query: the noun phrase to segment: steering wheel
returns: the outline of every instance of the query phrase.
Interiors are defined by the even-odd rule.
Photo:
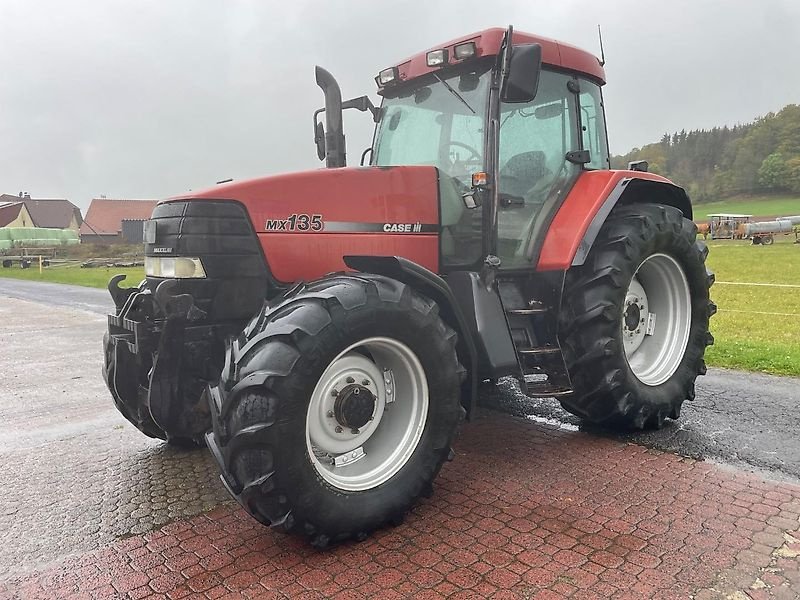
[[[465,143],[455,141],[448,142],[448,147],[453,146],[460,147],[470,152],[471,154],[466,160],[474,159],[477,160],[481,160],[482,158],[479,152],[473,147]]]
[[[469,168],[469,164],[482,166],[483,161],[481,156],[477,149],[467,144],[456,141],[451,141],[447,143],[447,159],[450,165],[446,170],[450,176],[459,181],[460,187],[467,189],[471,189],[471,183],[467,183],[471,178],[471,174],[473,170]],[[453,160],[450,156],[450,147],[459,147],[469,152],[469,156],[465,159],[457,158]]]
[[[468,144],[456,141],[450,141],[448,144],[448,159],[450,155],[449,147],[459,147],[466,150],[471,154],[465,159],[457,159],[452,161],[453,165],[459,162],[465,164],[471,162],[478,162],[482,163],[482,156],[476,149]]]

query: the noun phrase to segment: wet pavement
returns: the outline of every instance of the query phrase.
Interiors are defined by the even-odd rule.
[[[98,314],[0,297],[0,366],[0,455],[3,467],[0,471],[0,577],[19,574],[48,564],[55,559],[92,550],[125,536],[143,533],[177,518],[191,516],[212,508],[229,499],[218,479],[216,469],[206,452],[181,452],[140,434],[116,411],[101,376],[102,356],[101,341],[106,319]]]
[[[484,393],[481,403],[525,415],[525,419],[483,408],[476,421],[465,425],[456,446],[457,458],[443,468],[431,499],[423,501],[401,526],[376,533],[366,541],[319,553],[298,540],[274,533],[251,520],[226,495],[206,451],[178,451],[140,434],[117,413],[100,376],[102,357],[100,342],[105,325],[99,296],[85,295],[81,309],[11,298],[0,279],[0,486],[0,598],[361,597],[658,598],[797,598],[800,581],[800,486],[796,485],[797,445],[785,442],[798,417],[791,410],[798,381],[713,370],[701,383],[696,403],[688,404],[681,422],[660,433],[623,438],[582,430],[551,401],[520,401],[509,382]],[[725,458],[732,467],[691,457]],[[748,428],[751,413],[762,426]]]
[[[589,426],[584,428],[580,419],[564,411],[557,402],[547,399],[532,399],[523,395],[513,379],[503,379],[497,387],[486,385],[480,399],[483,406],[530,419],[535,422],[554,425],[566,430],[583,429],[594,434],[700,459],[716,461],[742,469],[762,473],[771,478],[792,481],[800,481],[800,409],[800,379],[710,368],[705,376],[698,378],[695,401],[684,403],[680,420],[667,420],[661,430],[621,434]]]

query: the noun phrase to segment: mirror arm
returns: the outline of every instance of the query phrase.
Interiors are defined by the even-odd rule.
[[[342,108],[345,109],[354,108],[362,112],[366,112],[368,111],[372,114],[373,120],[376,124],[379,120],[379,110],[371,101],[368,96],[363,96],[355,98],[342,102]]]
[[[353,108],[363,112],[369,111],[372,115],[374,122],[378,122],[380,119],[380,108],[375,106],[367,96],[363,96],[361,97],[355,98],[342,102],[341,107],[343,110]],[[317,118],[320,113],[325,112],[325,108],[323,107],[314,112],[314,117],[315,129],[316,131]]]

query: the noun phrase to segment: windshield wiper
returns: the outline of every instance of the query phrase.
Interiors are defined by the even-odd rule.
[[[457,98],[473,113],[471,114],[476,114],[474,110],[460,94],[436,73],[434,71],[433,76],[439,81]]]

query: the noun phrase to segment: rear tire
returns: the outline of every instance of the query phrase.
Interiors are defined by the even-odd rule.
[[[637,204],[615,208],[601,229],[584,265],[570,269],[567,274],[560,324],[560,337],[565,360],[575,393],[560,400],[565,409],[593,423],[629,429],[659,428],[667,417],[677,419],[684,399],[694,399],[696,376],[705,374],[704,351],[714,341],[708,329],[709,317],[717,311],[708,294],[715,277],[704,267],[708,250],[704,243],[696,240],[696,226],[674,207],[651,204]]]
[[[439,318],[437,305],[400,282],[372,275],[337,276],[314,282],[276,306],[265,306],[231,345],[219,385],[209,389],[213,427],[207,442],[220,466],[226,486],[249,513],[265,525],[306,536],[317,547],[352,538],[360,539],[387,523],[399,523],[419,497],[432,492],[432,482],[449,454],[451,442],[464,412],[460,402],[460,386],[464,373],[455,353],[456,333]],[[387,402],[389,385],[383,383],[389,367],[395,401]]]

